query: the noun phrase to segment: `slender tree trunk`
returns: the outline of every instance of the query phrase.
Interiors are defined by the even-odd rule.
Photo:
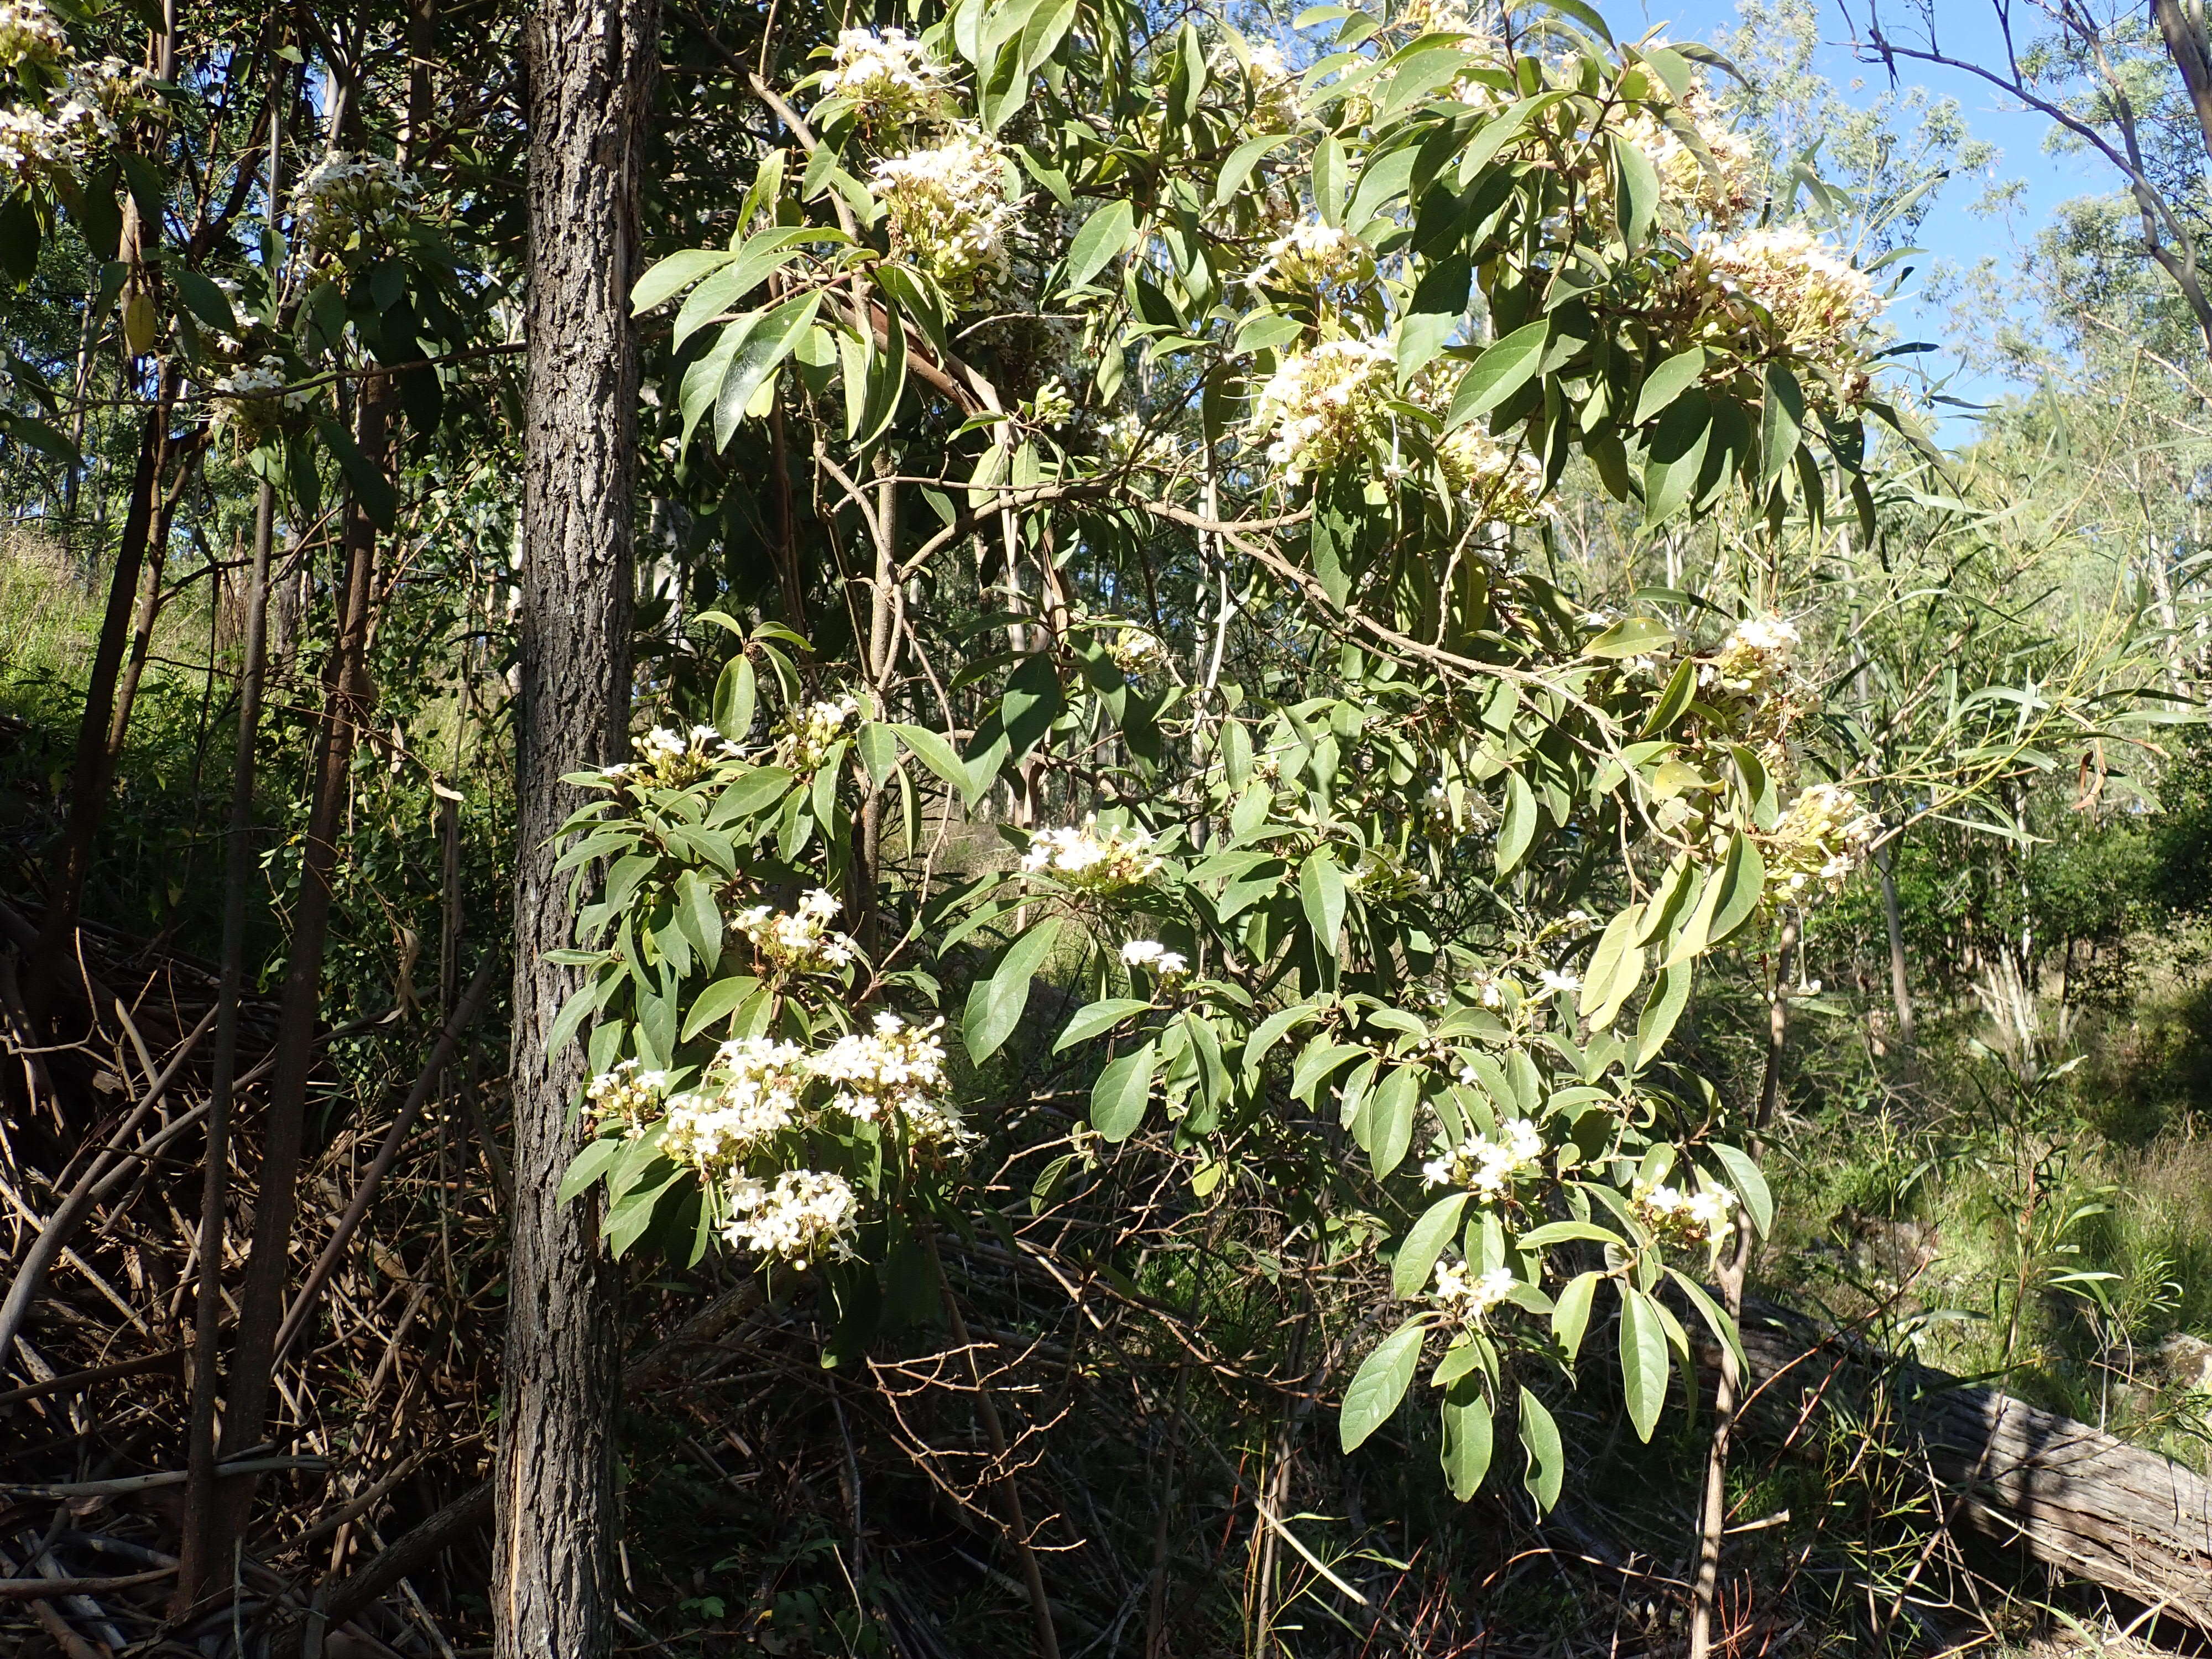
[[[1891,987],[1900,1053],[1909,1059],[1915,1042],[1915,1015],[1911,996],[1909,969],[1895,878],[1893,845],[1884,844],[1876,855],[1888,945]]]
[[[613,1646],[615,1528],[613,1414],[619,1389],[618,1280],[600,1243],[595,1200],[555,1201],[584,1127],[573,1112],[587,1065],[579,1046],[550,1054],[546,1037],[576,976],[545,958],[572,939],[564,879],[555,873],[555,832],[580,797],[560,775],[614,760],[625,744],[630,678],[637,361],[628,296],[637,270],[641,155],[659,39],[657,0],[547,0],[529,24],[530,242],[517,775],[515,969],[512,1052],[514,1156],[505,1382],[496,1481],[498,1528],[492,1613],[497,1659],[598,1659]]]
[[[164,484],[157,478],[158,496],[149,532],[128,653],[120,672],[106,738],[111,777],[124,748],[135,700],[150,652],[153,634],[163,606],[163,582],[168,540],[177,504],[196,459],[196,444],[189,443],[178,464],[174,482]],[[173,453],[176,445],[165,443],[165,448]]]
[[[1689,1659],[1708,1659],[1713,1650],[1713,1617],[1717,1604],[1721,1545],[1726,1522],[1726,1475],[1743,1379],[1739,1376],[1734,1351],[1723,1345],[1718,1360],[1714,1414],[1703,1484],[1698,1545],[1692,1589],[1689,1638]],[[1760,1095],[1745,1150],[1755,1162],[1761,1156],[1763,1136],[1778,1102],[1781,1068],[1786,1041],[1790,959],[1798,933],[1794,919],[1785,919],[1781,925],[1771,981],[1768,1042]],[[1723,1304],[1731,1321],[1740,1319],[1752,1249],[1751,1221],[1739,1206],[1729,1253],[1722,1263],[1719,1277]]]
[[[180,376],[173,365],[164,367],[155,406],[145,416],[125,523],[119,538],[103,623],[88,678],[71,777],[70,813],[48,888],[40,934],[28,959],[25,1000],[33,1024],[45,1026],[62,965],[74,957],[73,939],[92,855],[112,779],[112,761],[108,742],[119,675],[131,632],[137,589],[159,500],[170,416]]]
[[[253,868],[252,827],[256,745],[265,647],[269,570],[275,518],[275,490],[264,481],[258,494],[246,621],[232,800],[227,845],[219,1004],[198,1242],[198,1261],[188,1439],[188,1474],[182,1544],[173,1610],[180,1613],[197,1601],[220,1567],[209,1558],[214,1538],[216,1467],[215,1417],[220,1384],[217,1364],[228,1172],[228,1121],[236,1060],[238,1015],[243,982],[248,891]]]
[[[314,1059],[314,1035],[321,1008],[322,972],[339,847],[349,795],[353,750],[374,703],[364,659],[374,583],[376,528],[357,501],[349,506],[343,540],[345,559],[336,646],[330,658],[301,873],[268,1097],[252,1243],[239,1301],[240,1312],[225,1401],[220,1453],[229,1458],[264,1439],[273,1385],[275,1346],[289,1279],[289,1245],[296,1212],[297,1177],[305,1141],[306,1097]],[[250,1475],[224,1482],[205,1560],[221,1562],[246,1523],[255,1482]],[[385,382],[374,379],[362,385],[355,441],[373,465],[381,465],[386,446]]]

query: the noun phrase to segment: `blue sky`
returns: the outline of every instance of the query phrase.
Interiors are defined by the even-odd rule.
[[[2001,271],[2016,270],[2058,204],[2080,195],[2112,193],[2118,177],[2094,155],[2049,154],[2044,143],[2049,123],[1987,83],[1956,71],[1899,63],[1899,82],[1956,100],[1972,135],[2000,149],[1993,176],[2023,185],[2017,205],[2005,216],[1984,218],[1966,210],[1982,191],[1983,180],[1962,178],[1952,182],[1917,239],[1931,257],[1966,267],[1993,258]],[[1672,38],[1713,40],[1735,26],[1734,0],[1643,0],[1639,6],[1615,0],[1605,10],[1617,33],[1662,25]],[[1821,47],[1814,65],[1852,104],[1870,103],[1888,84],[1881,65],[1857,63],[1848,45],[1851,26],[1834,3],[1824,3],[1820,15]],[[2000,63],[2002,52],[1990,0],[1934,0],[1936,23],[1946,54],[1969,60]],[[1921,275],[1915,276],[1895,320],[1915,337],[1942,341],[1947,325],[1940,308],[1918,305],[1911,297],[1922,288]],[[1950,388],[1955,395],[1988,398],[2015,388],[1989,377],[1963,377]],[[1884,9],[1885,27],[1902,44],[1913,11],[1893,0]],[[1972,435],[1948,421],[1946,436],[1952,442]]]

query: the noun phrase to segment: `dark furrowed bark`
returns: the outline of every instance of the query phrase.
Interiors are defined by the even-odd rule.
[[[556,1202],[556,1188],[583,1131],[571,1111],[586,1073],[580,1048],[549,1054],[546,1037],[576,977],[544,958],[569,942],[572,928],[552,836],[581,798],[560,775],[615,760],[625,742],[629,694],[637,362],[628,295],[636,271],[641,149],[659,41],[655,0],[549,0],[530,25],[531,231],[517,798],[513,1091],[515,1141],[506,1372],[496,1483],[499,1532],[493,1601],[495,1652],[504,1659],[552,1654],[589,1659],[611,1651],[614,1625],[613,1410],[618,1389],[617,1283],[599,1240],[596,1201]]]

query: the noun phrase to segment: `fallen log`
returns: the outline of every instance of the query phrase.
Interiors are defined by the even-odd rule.
[[[1942,1488],[1945,1516],[1994,1544],[2212,1636],[2212,1485],[2185,1467],[2086,1425],[1990,1389],[1969,1386],[1938,1370],[1887,1355],[1787,1310],[1758,1303],[1747,1306],[1741,1335],[1753,1382],[1746,1425],[1755,1436],[1796,1437],[1808,1425],[1884,1431]]]

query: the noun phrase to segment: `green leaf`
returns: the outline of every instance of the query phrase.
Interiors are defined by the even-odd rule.
[[[1747,1379],[1751,1374],[1747,1358],[1741,1346],[1736,1324],[1694,1279],[1671,1267],[1667,1272],[1698,1314],[1717,1340],[1724,1345],[1734,1356],[1738,1379]]]
[[[1071,241],[1066,262],[1065,286],[1072,288],[1085,284],[1125,249],[1134,229],[1134,206],[1126,196],[1109,202],[1091,213]]]
[[[1589,1221],[1565,1219],[1542,1224],[1517,1237],[1515,1243],[1522,1250],[1536,1250],[1577,1241],[1617,1245],[1621,1242],[1618,1235]]]
[[[1594,637],[1583,648],[1584,655],[1603,659],[1616,659],[1642,655],[1671,644],[1674,635],[1667,624],[1655,618],[1638,617],[1619,620]]]
[[[1299,1003],[1279,1011],[1264,1020],[1247,1041],[1243,1050],[1242,1066],[1247,1078],[1256,1081],[1267,1054],[1291,1029],[1300,1024],[1319,1018],[1319,1011],[1309,1003]]]
[[[759,981],[751,975],[733,975],[711,983],[696,999],[684,1020],[680,1040],[688,1042],[702,1030],[729,1016],[758,988]]]
[[[739,257],[726,250],[684,250],[656,262],[636,281],[632,290],[633,316],[641,315]]]
[[[1713,428],[1715,406],[1710,398],[1702,395],[1678,398],[1663,411],[1648,448],[1644,469],[1645,523],[1648,527],[1662,522],[1688,503],[1702,471]]]
[[[753,292],[772,273],[799,256],[800,242],[818,238],[820,232],[811,226],[778,227],[756,234],[727,264],[710,275],[687,298],[672,325],[672,344],[679,350],[692,335],[732,309]]]
[[[1347,1453],[1359,1447],[1395,1413],[1413,1380],[1420,1354],[1425,1328],[1419,1317],[1407,1321],[1365,1357],[1346,1389],[1339,1421],[1340,1447]]]
[[[1764,859],[1750,836],[1740,834],[1735,837],[1716,885],[1720,896],[1711,924],[1710,944],[1716,945],[1724,942],[1755,915],[1765,890]]]
[[[1649,1443],[1664,1404],[1669,1374],[1665,1326],[1659,1310],[1644,1292],[1624,1280],[1617,1281],[1622,1304],[1619,1343],[1625,1401],[1632,1424],[1640,1439]]]
[[[1746,1151],[1732,1145],[1715,1141],[1710,1148],[1726,1172],[1729,1182],[1761,1237],[1770,1234],[1773,1218],[1773,1199],[1759,1165]]]
[[[1519,772],[1509,774],[1504,806],[1494,848],[1497,873],[1501,879],[1511,874],[1532,844],[1537,824],[1538,807],[1532,788]]]
[[[979,1065],[996,1052],[1014,1032],[1027,1006],[1032,981],[1056,941],[1060,927],[1058,918],[1048,918],[1036,924],[1010,946],[989,980],[979,983],[971,990],[963,1018],[963,1038],[971,1060]]]
[[[1217,180],[1212,202],[1217,208],[1224,204],[1241,189],[1260,160],[1273,150],[1291,141],[1291,134],[1272,132],[1243,141],[1232,150]]]
[[[1548,340],[1550,320],[1547,317],[1521,327],[1489,346],[1462,377],[1453,396],[1446,422],[1446,430],[1455,429],[1492,409],[1524,386],[1536,373]]]
[[[1101,1073],[1091,1091],[1091,1126],[1107,1141],[1116,1145],[1127,1139],[1141,1123],[1149,1098],[1158,1054],[1158,1041],[1148,1041],[1138,1049],[1109,1063]]]
[[[1668,357],[1652,372],[1643,385],[1631,424],[1638,428],[1671,406],[1703,374],[1707,360],[1707,351],[1701,345]]]
[[[737,349],[715,400],[715,428],[718,447],[726,447],[753,398],[811,323],[822,301],[822,291],[812,289],[787,300],[762,316]]]
[[[693,362],[685,371],[679,388],[678,404],[683,419],[680,448],[687,449],[693,431],[714,403],[737,352],[758,319],[750,318],[729,324],[704,356]]]
[[[1759,441],[1762,493],[1781,477],[1802,441],[1805,407],[1802,392],[1787,368],[1779,362],[1769,362],[1764,372]]]
[[[566,1170],[556,1191],[556,1204],[563,1206],[603,1176],[627,1145],[624,1136],[617,1134],[597,1138],[580,1149]]]
[[[1554,1305],[1551,1321],[1553,1334],[1571,1364],[1579,1350],[1587,1326],[1596,1288],[1603,1275],[1593,1270],[1578,1274],[1563,1289]]]
[[[1611,140],[1613,182],[1619,224],[1625,246],[1632,255],[1638,250],[1649,235],[1661,198],[1661,182],[1655,165],[1641,147],[1618,131]]]
[[[1103,1034],[1153,1006],[1146,1000],[1133,998],[1115,998],[1092,1003],[1076,1013],[1053,1047],[1055,1054]]]
[[[1667,732],[1680,718],[1694,698],[1696,685],[1696,663],[1686,656],[1677,666],[1642,727],[1639,736],[1648,738]]]
[[[711,974],[719,961],[723,935],[722,916],[708,884],[696,869],[686,869],[679,875],[676,885],[676,920],[686,940],[698,951],[703,969]]]
[[[715,726],[726,739],[739,744],[745,742],[753,724],[757,701],[757,676],[749,658],[740,655],[726,665],[718,678],[714,707]]]
[[[1461,1190],[1435,1202],[1418,1219],[1401,1246],[1393,1266],[1393,1294],[1402,1299],[1412,1298],[1424,1292],[1441,1252],[1454,1237],[1470,1194]]]
[[[971,807],[981,793],[973,774],[946,738],[927,728],[909,724],[895,724],[890,728],[927,767],[957,791]]]
[[[1395,1066],[1377,1090],[1368,1109],[1370,1162],[1376,1180],[1386,1179],[1403,1160],[1410,1146],[1419,1096],[1419,1072],[1414,1066]]]
[[[1346,889],[1342,872],[1325,847],[1310,854],[1301,866],[1299,878],[1300,898],[1306,917],[1318,937],[1318,954],[1332,959],[1337,951],[1346,899]]]
[[[1493,1455],[1493,1428],[1490,1410],[1478,1379],[1470,1376],[1455,1382],[1447,1392],[1440,1407],[1442,1431],[1440,1457],[1449,1488],[1455,1498],[1464,1503],[1473,1497],[1486,1474]]]
[[[1642,917],[1642,905],[1633,905],[1613,917],[1601,937],[1586,973],[1577,1010],[1594,1030],[1608,1028],[1641,977],[1644,963],[1643,952],[1634,942]]]
[[[324,441],[340,465],[356,501],[366,515],[380,529],[390,530],[396,521],[397,495],[384,473],[360,448],[350,434],[335,420],[319,416],[314,423]]]
[[[1519,1389],[1518,1434],[1528,1458],[1523,1483],[1540,1513],[1548,1512],[1559,1502],[1565,1473],[1564,1449],[1558,1426],[1546,1407],[1524,1386]]]
[[[1693,963],[1683,963],[1662,968],[1638,1019],[1636,1066],[1639,1070],[1660,1053],[1686,1006],[1694,973]]]
[[[200,320],[226,333],[238,332],[238,319],[228,295],[211,280],[196,271],[180,269],[174,270],[173,279],[185,304]]]

